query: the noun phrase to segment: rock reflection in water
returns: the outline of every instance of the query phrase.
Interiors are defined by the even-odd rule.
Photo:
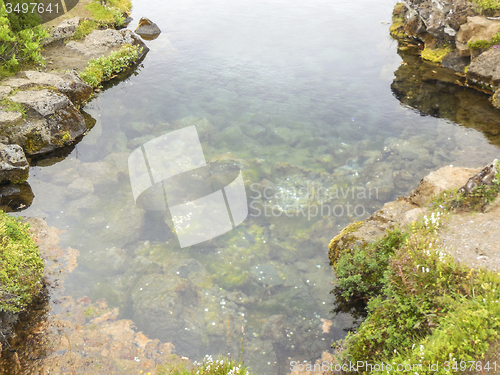
[[[444,68],[432,63],[424,61],[420,58],[417,47],[402,47],[408,49],[401,49],[397,51],[404,61],[394,73],[396,77],[391,86],[394,96],[404,104],[419,111],[423,115],[427,115],[439,118],[448,119],[462,126],[475,129],[481,131],[493,145],[500,145],[500,111],[492,106],[488,100],[489,96],[474,89],[465,87],[465,81],[464,74],[458,73],[450,69]]]

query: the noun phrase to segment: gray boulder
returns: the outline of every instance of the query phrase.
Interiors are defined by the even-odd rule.
[[[127,44],[138,45],[142,48],[142,52],[138,55],[138,60],[142,59],[145,54],[150,50],[148,48],[144,43],[139,36],[132,31],[127,29],[121,30],[108,29],[104,30],[95,30],[88,35],[83,41],[71,41],[65,46],[68,48],[79,53],[87,58],[94,58],[106,55],[119,49],[122,45]]]
[[[19,126],[2,129],[3,135],[9,139],[10,143],[14,143],[22,146],[27,155],[35,155],[49,152],[65,145],[69,144],[82,134],[87,130],[84,118],[71,102],[65,95],[44,88],[43,90],[21,91],[10,97],[11,101],[21,104],[25,107],[30,118],[26,120]]]
[[[498,88],[500,84],[500,49],[490,49],[473,60],[467,71],[466,77],[471,81],[489,85],[495,88]]]
[[[439,42],[445,42],[454,43],[456,34],[459,30],[461,25],[467,21],[467,17],[475,15],[472,4],[465,0],[403,0],[404,7],[402,15],[405,20],[405,31],[411,36],[416,37],[426,42],[429,42],[429,36]]]
[[[148,40],[152,40],[156,38],[161,32],[160,28],[148,18],[143,17],[139,22],[139,24],[135,31],[138,35],[139,35],[144,39]]]
[[[24,71],[19,73],[14,77],[8,79],[2,82],[3,85],[7,86],[11,89],[26,90],[32,88],[39,88],[43,87],[48,88],[55,88],[69,98],[73,104],[79,107],[81,106],[89,99],[93,92],[92,88],[83,81],[75,71],[63,74],[54,74],[35,71]],[[0,86],[1,90],[4,86]]]
[[[65,20],[58,25],[53,28],[49,33],[50,37],[42,41],[42,45],[46,46],[57,41],[66,40],[70,38],[75,34],[80,22],[80,17],[76,17],[66,20]]]
[[[26,181],[29,176],[29,165],[22,148],[17,145],[10,145],[0,144],[0,183],[11,183],[18,184]]]

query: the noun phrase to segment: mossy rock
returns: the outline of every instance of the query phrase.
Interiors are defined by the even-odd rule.
[[[347,246],[355,243],[358,239],[353,233],[357,231],[362,225],[364,221],[359,221],[350,224],[345,228],[336,236],[332,239],[329,245],[329,253],[328,253],[331,264],[334,265],[336,264],[341,253]]]
[[[22,311],[29,305],[32,300],[41,290],[44,265],[39,253],[38,247],[32,238],[29,231],[29,225],[24,223],[19,219],[10,216],[0,211],[0,310],[15,313]]]

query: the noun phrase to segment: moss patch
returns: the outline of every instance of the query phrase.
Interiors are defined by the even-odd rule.
[[[450,46],[446,46],[438,48],[429,48],[427,45],[421,53],[421,57],[426,60],[437,63],[440,63],[446,55],[452,51],[452,49]]]
[[[26,308],[34,296],[38,294],[42,286],[41,280],[43,275],[43,262],[39,254],[38,248],[31,236],[29,230],[29,226],[18,219],[12,217],[0,211],[0,309],[10,312],[19,312]]]

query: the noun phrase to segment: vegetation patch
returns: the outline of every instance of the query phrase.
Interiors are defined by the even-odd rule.
[[[444,191],[435,197],[430,204],[430,207],[434,210],[443,210],[448,212],[460,210],[478,212],[484,211],[488,205],[492,204],[497,199],[500,192],[500,164],[497,160],[495,164],[497,171],[491,185],[479,185],[474,188],[468,193],[459,191],[459,189],[452,189]]]
[[[45,38],[49,36],[48,32],[40,26],[40,17],[35,13],[28,13],[17,16],[15,12],[7,13],[4,0],[0,0],[0,79],[6,76],[11,75],[23,68],[35,64],[43,64],[44,60],[41,54],[41,41]],[[13,0],[10,2],[14,8],[17,4],[24,2],[21,0]]]
[[[126,44],[118,51],[111,53],[109,56],[97,58],[89,61],[88,65],[80,75],[85,82],[94,88],[98,87],[101,83],[109,80],[113,78],[118,74],[134,64],[137,60],[139,54],[143,50],[138,46],[133,46],[129,44]]]
[[[95,20],[103,22],[119,27],[123,25],[125,20],[124,14],[127,14],[131,7],[131,4],[129,0],[92,0],[89,5],[86,6],[86,9],[90,11],[92,15]]]
[[[493,46],[500,44],[500,31],[493,36],[491,40],[478,40],[470,41],[466,44],[471,50],[478,49],[487,49]]]
[[[500,0],[471,0],[473,3],[477,4],[477,5],[480,10],[487,11],[491,11],[500,10]]]
[[[379,363],[391,364],[394,368],[358,368],[360,373],[397,372],[396,364],[408,365],[411,373],[426,374],[442,374],[460,371],[464,366],[464,361],[476,361],[485,359],[480,355],[488,351],[489,343],[500,337],[500,274],[481,270],[473,270],[454,261],[452,257],[444,253],[439,243],[438,232],[446,214],[439,212],[413,223],[403,231],[389,231],[386,236],[375,243],[358,250],[368,256],[369,260],[357,259],[362,286],[355,289],[349,279],[354,280],[355,270],[346,263],[349,258],[355,259],[347,253],[342,253],[337,265],[340,288],[347,294],[368,292],[363,296],[369,297],[367,310],[368,314],[357,330],[337,344],[345,348],[341,355],[341,360],[346,363],[360,361],[374,364]],[[428,366],[439,362],[439,369],[432,369]],[[381,255],[373,255],[373,249],[381,250]],[[364,263],[373,265],[365,268]],[[374,282],[375,286],[365,285]],[[381,264],[374,264],[378,259]]]
[[[39,254],[38,248],[31,236],[29,230],[29,225],[25,224],[20,220],[12,217],[0,211],[0,309],[4,311],[16,313],[24,310],[39,292],[42,286],[43,267],[43,262]]]
[[[452,51],[452,49],[450,46],[446,46],[438,48],[431,48],[427,46],[426,45],[424,49],[421,53],[421,57],[426,60],[437,63],[440,63],[446,55]]]

